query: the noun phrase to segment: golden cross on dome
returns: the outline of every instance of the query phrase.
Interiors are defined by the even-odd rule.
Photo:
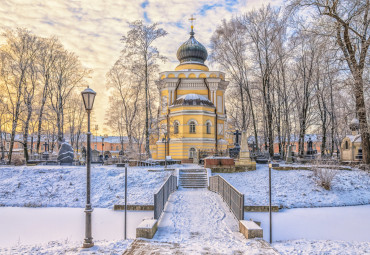
[[[193,29],[193,21],[197,19],[193,17],[193,16],[192,14],[190,19],[189,19],[191,22],[191,29]]]

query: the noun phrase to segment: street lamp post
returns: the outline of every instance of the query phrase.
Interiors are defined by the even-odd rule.
[[[269,156],[268,164],[269,170],[269,224],[269,240],[271,244],[272,242],[272,192],[271,175],[271,169],[274,167],[279,167],[279,164],[271,162],[271,156]]]
[[[163,137],[162,142],[166,143],[165,144],[165,169],[167,169],[167,143],[169,142],[169,138],[167,138],[168,134],[168,133],[166,130],[164,133],[164,139]]]
[[[102,150],[101,154],[102,152],[103,162],[104,160],[104,138],[106,137],[102,136]]]
[[[104,139],[107,138],[108,138],[108,137],[105,133],[103,137],[102,135],[102,151],[103,163],[104,161]]]
[[[87,178],[86,183],[87,187],[86,196],[86,203],[85,212],[86,216],[85,225],[85,237],[83,245],[83,248],[89,248],[94,246],[92,235],[91,226],[91,215],[93,210],[91,205],[90,198],[90,188],[91,184],[90,181],[91,159],[91,143],[90,120],[90,114],[93,107],[94,101],[96,94],[97,93],[88,87],[88,88],[81,92],[85,108],[87,113],[88,119],[87,142]]]
[[[95,125],[95,145],[97,149],[97,131],[99,130],[99,126],[97,125]]]

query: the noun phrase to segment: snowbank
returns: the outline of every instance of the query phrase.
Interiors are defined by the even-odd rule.
[[[273,247],[283,254],[292,254],[309,255],[326,254],[335,255],[358,254],[370,254],[370,242],[355,242],[323,240],[308,240],[303,239],[299,240],[273,243]]]
[[[10,248],[0,248],[0,254],[11,254],[15,255],[17,254],[21,255],[26,254],[42,254],[46,255],[83,254],[111,254],[109,255],[118,254],[122,254],[132,242],[132,240],[108,241],[99,241],[95,242],[95,246],[91,248],[87,249],[81,249],[81,242],[71,242],[66,240],[64,241],[53,241],[46,244],[34,245],[17,245]]]
[[[25,166],[21,167],[0,167],[0,206],[45,207],[84,207],[86,199],[86,167],[64,166]],[[119,204],[124,203],[124,168],[118,168],[114,166],[99,166],[93,165],[91,172],[91,200],[93,207],[110,208],[115,204]],[[149,167],[128,167],[128,204],[154,204],[153,194],[162,184],[171,171],[162,171],[154,172],[148,171]]]
[[[275,205],[281,205],[287,208],[314,207],[323,207],[342,206],[370,204],[370,175],[363,171],[354,169],[353,171],[337,170],[337,174],[333,181],[331,190],[326,190],[317,184],[313,176],[313,172],[308,170],[292,170],[286,171],[276,170],[272,170],[272,203]],[[268,205],[268,169],[267,165],[257,165],[257,170],[253,171],[234,173],[221,173],[220,175],[245,195],[245,205]]]

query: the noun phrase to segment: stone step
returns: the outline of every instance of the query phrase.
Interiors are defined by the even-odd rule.
[[[183,181],[185,182],[180,182],[180,184],[199,184],[197,183],[202,184],[207,184],[207,182],[205,181]]]
[[[179,173],[179,182],[181,187],[186,188],[207,188],[208,184],[207,179],[207,172],[203,169],[181,169]]]
[[[178,180],[207,180],[207,178],[181,178]]]
[[[182,188],[208,188],[205,186],[182,186]]]
[[[205,179],[206,181],[207,177],[181,177],[179,178],[180,180],[185,179],[190,179],[188,180],[197,179]]]

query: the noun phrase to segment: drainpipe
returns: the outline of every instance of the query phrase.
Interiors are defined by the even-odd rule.
[[[218,148],[217,133],[218,132],[217,129],[217,108],[215,105],[215,147],[216,153],[218,152]],[[206,78],[204,78],[204,82],[207,88],[208,92],[208,98],[211,102],[212,101],[211,98],[209,86],[206,80]]]
[[[215,109],[215,149],[217,154],[218,152],[218,142],[217,135],[218,131],[217,126],[218,115],[217,114],[217,106]]]
[[[175,101],[177,98],[177,90],[180,84],[181,84],[181,79],[183,78],[179,78],[178,83],[177,81],[176,87],[174,93],[174,97],[173,101]]]
[[[204,78],[204,82],[207,88],[208,92],[208,98],[211,102],[210,90],[208,84],[206,80],[206,78]]]

